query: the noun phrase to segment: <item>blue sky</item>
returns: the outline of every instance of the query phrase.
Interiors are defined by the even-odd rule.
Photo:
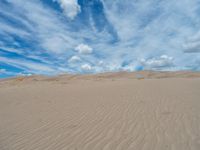
[[[54,75],[64,73],[96,73],[110,71],[160,70],[200,70],[200,0],[104,0],[0,0],[0,77],[35,74]]]

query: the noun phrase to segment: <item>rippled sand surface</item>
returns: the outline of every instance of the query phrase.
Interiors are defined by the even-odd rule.
[[[141,72],[137,73],[111,73],[81,76],[77,75],[64,75],[56,77],[47,77],[37,76],[13,78],[0,81],[0,150],[200,150],[200,73],[184,72],[163,73],[161,72]]]

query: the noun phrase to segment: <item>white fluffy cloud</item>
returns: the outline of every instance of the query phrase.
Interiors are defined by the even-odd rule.
[[[75,49],[77,51],[81,54],[89,54],[93,52],[93,50],[89,45],[83,44],[78,45]]]
[[[78,12],[79,14],[81,10],[80,7],[80,5],[79,5],[77,0],[54,0],[52,1],[57,1],[60,5],[60,6],[63,10],[64,13],[68,18],[73,19],[77,16]]]
[[[152,70],[150,69],[156,70],[160,70],[172,67],[174,65],[173,62],[173,58],[166,55],[163,55],[158,58],[146,59],[142,59],[141,61],[141,65],[145,68],[143,69],[148,69]]]
[[[92,70],[92,66],[89,64],[83,64],[81,67],[82,70],[86,72],[88,72]]]
[[[77,56],[72,56],[68,61],[69,63],[73,63],[76,62],[81,61],[81,58]]]

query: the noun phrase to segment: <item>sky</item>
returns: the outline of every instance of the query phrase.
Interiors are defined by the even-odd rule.
[[[152,70],[167,71],[185,70],[200,71],[200,0],[0,0],[0,78],[13,76],[38,74],[47,75],[54,75],[66,73],[71,73],[76,74],[124,71]]]

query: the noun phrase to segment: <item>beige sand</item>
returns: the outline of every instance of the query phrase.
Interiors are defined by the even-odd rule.
[[[108,73],[96,75],[86,75],[82,76],[74,75],[65,75],[50,78],[39,76],[12,78],[0,81],[0,150],[200,150],[200,73],[184,72],[144,72],[135,73]]]

